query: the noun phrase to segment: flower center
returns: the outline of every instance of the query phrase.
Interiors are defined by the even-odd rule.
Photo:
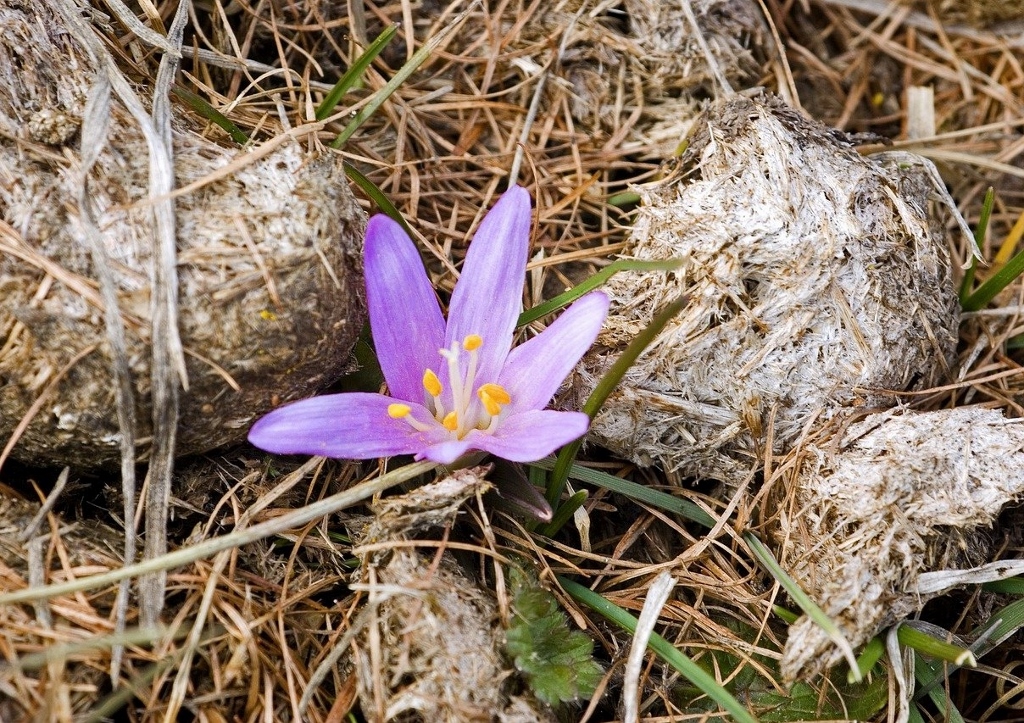
[[[439,353],[447,362],[450,388],[446,405],[445,390],[437,374],[429,368],[423,373],[423,385],[428,400],[426,405],[438,422],[458,439],[462,439],[470,430],[477,429],[491,434],[497,427],[503,407],[511,403],[511,397],[503,387],[495,383],[487,382],[476,386],[476,377],[478,366],[478,351],[485,341],[479,335],[471,334],[463,339],[461,345],[456,342],[448,349],[440,349]],[[411,407],[400,402],[388,406],[388,413],[392,418],[404,419],[417,431],[428,431],[432,426],[413,417]]]

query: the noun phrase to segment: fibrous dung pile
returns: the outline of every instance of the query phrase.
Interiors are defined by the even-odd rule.
[[[934,187],[927,166],[860,157],[843,135],[807,119],[770,96],[738,97],[714,104],[697,123],[685,153],[669,178],[641,189],[642,201],[625,255],[646,260],[678,259],[681,265],[671,272],[623,272],[607,285],[613,308],[596,350],[583,361],[574,390],[579,397],[588,392],[618,354],[671,301],[686,294],[690,304],[670,323],[629,371],[593,424],[592,437],[618,454],[641,464],[657,464],[674,472],[737,483],[758,467],[769,436],[775,453],[787,450],[810,423],[822,423],[843,407],[889,405],[888,391],[932,386],[947,372],[955,347],[960,310],[952,286],[946,231],[930,201]]]
[[[773,515],[779,504],[778,525],[771,525],[782,565],[837,624],[853,647],[861,645],[885,628],[920,610],[930,597],[916,589],[921,573],[975,566],[990,558],[985,532],[1003,508],[1024,493],[1024,422],[1006,419],[999,411],[972,406],[955,409],[920,412],[897,409],[871,414],[854,424],[826,429],[794,453],[798,463],[790,467],[777,491],[788,498],[768,505]],[[805,616],[791,626],[782,661],[782,672],[787,680],[803,679],[839,661],[842,655],[824,631]]]
[[[483,477],[486,469],[477,468],[460,471],[420,489],[379,503],[374,509],[375,517],[354,534],[360,542],[356,549],[362,563],[358,576],[369,595],[370,622],[353,656],[364,711],[375,711],[380,720],[483,721],[499,720],[505,723],[553,720],[540,704],[528,697],[509,697],[508,692],[514,679],[502,653],[504,637],[494,599],[463,572],[450,556],[425,555],[403,544],[413,532],[452,523],[462,503],[490,487]]]
[[[153,211],[149,204],[150,150],[136,120],[117,99],[111,106],[106,142],[87,177],[90,209],[80,207],[83,151],[79,133],[86,102],[100,66],[49,3],[0,2],[0,122],[6,130],[0,138],[0,381],[0,438],[6,442],[24,418],[32,417],[13,454],[36,464],[88,467],[116,462],[120,454],[113,378],[97,270],[84,224],[87,213],[94,217],[117,289],[137,401],[138,439],[150,437],[151,279],[155,253]],[[241,439],[251,422],[278,402],[309,394],[338,377],[363,322],[359,258],[364,215],[350,194],[339,158],[315,160],[297,143],[280,143],[249,159],[241,148],[198,134],[183,117],[173,123],[175,187],[205,181],[176,200],[179,323],[190,387],[183,393],[177,453],[195,453]]]

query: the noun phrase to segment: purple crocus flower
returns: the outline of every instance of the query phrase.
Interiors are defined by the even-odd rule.
[[[365,273],[370,326],[389,394],[349,393],[322,396],[289,404],[264,416],[249,430],[249,441],[256,446],[273,453],[322,455],[335,458],[366,459],[406,454],[448,465],[471,451],[483,451],[514,462],[536,461],[587,432],[589,420],[585,414],[544,409],[570,370],[593,343],[608,311],[607,296],[595,291],[578,300],[541,334],[512,349],[528,252],[531,212],[528,191],[518,186],[508,190],[482,221],[471,245],[451,299],[447,324],[414,244],[395,221],[379,214],[368,222],[365,243]]]

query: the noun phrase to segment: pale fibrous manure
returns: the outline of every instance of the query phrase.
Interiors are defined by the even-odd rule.
[[[690,302],[635,363],[593,423],[591,438],[629,460],[685,475],[737,484],[758,468],[770,433],[775,453],[787,451],[809,425],[822,424],[843,407],[891,406],[891,390],[923,389],[945,378],[953,361],[960,312],[953,288],[944,217],[932,200],[934,185],[926,162],[862,158],[844,135],[807,119],[774,97],[759,95],[717,101],[697,122],[681,160],[664,180],[639,188],[642,202],[624,255],[647,260],[679,259],[681,266],[670,272],[622,272],[606,286],[613,305],[597,347],[581,364],[571,392],[581,400],[631,339],[669,302],[685,294]]]
[[[924,573],[970,568],[992,560],[988,531],[1003,508],[1024,494],[1024,424],[993,409],[962,407],[924,412],[898,408],[840,421],[819,431],[782,463],[766,509],[777,522],[768,526],[783,567],[839,627],[849,643],[856,649],[886,628],[921,610],[926,602],[949,587],[919,588]],[[805,679],[840,661],[842,654],[825,632],[806,616],[791,625],[780,668],[786,680]]]

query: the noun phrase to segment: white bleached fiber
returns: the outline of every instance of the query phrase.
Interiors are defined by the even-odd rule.
[[[934,189],[925,168],[861,157],[843,135],[807,119],[774,98],[738,97],[712,105],[697,123],[678,167],[663,181],[640,189],[642,200],[626,254],[639,259],[681,259],[681,267],[670,273],[629,272],[616,275],[607,286],[613,307],[598,345],[579,367],[572,392],[582,400],[623,349],[666,303],[685,294],[691,300],[629,371],[593,424],[591,438],[634,462],[734,484],[759,467],[770,416],[774,415],[774,451],[785,452],[810,422],[824,422],[843,407],[891,405],[890,391],[926,387],[943,378],[953,357],[959,317],[947,249],[947,232],[930,197]]]
[[[779,524],[771,529],[782,566],[840,627],[845,637],[856,647],[863,644],[883,629],[920,610],[927,601],[945,589],[923,592],[918,579],[939,570],[968,568],[988,560],[989,546],[984,532],[1004,507],[1024,493],[1024,421],[1006,419],[999,411],[975,407],[922,412],[896,409],[870,415],[846,428],[839,424],[823,431],[794,453],[798,460],[774,488],[781,499],[769,500],[768,509],[779,511]],[[791,626],[780,669],[790,682],[839,662],[841,656],[824,632],[805,616]]]

